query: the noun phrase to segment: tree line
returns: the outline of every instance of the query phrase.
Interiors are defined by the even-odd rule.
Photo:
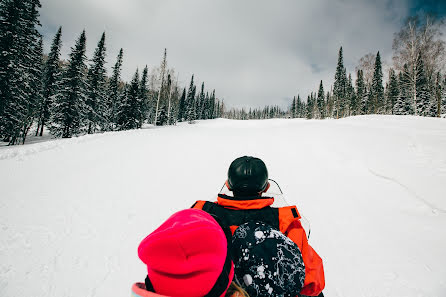
[[[327,92],[324,88],[322,80],[320,81],[318,90],[310,93],[304,101],[299,95],[294,96],[290,107],[286,110],[277,109],[273,112],[247,112],[243,109],[232,109],[225,113],[225,117],[237,119],[256,119],[260,113],[262,118],[285,117],[315,119],[334,118],[336,119],[349,116],[371,114],[413,115],[421,116],[436,117],[446,114],[446,76],[444,72],[445,54],[445,42],[442,38],[441,27],[444,21],[428,15],[419,15],[407,19],[400,31],[395,34],[393,42],[393,67],[389,67],[388,78],[384,85],[383,66],[379,50],[376,54],[368,54],[361,58],[356,69],[356,79],[354,83],[350,72],[348,75],[344,64],[343,47],[339,49],[334,85]],[[268,105],[263,110],[272,108]]]
[[[106,49],[106,33],[103,33],[91,59],[86,58],[86,32],[82,31],[71,50],[67,61],[62,61],[60,55],[62,44],[62,28],[60,27],[54,37],[48,54],[44,55],[42,36],[37,29],[40,25],[39,18],[40,0],[5,0],[0,2],[0,138],[11,145],[24,143],[31,128],[35,128],[35,136],[43,136],[44,126],[56,137],[68,138],[74,136],[100,132],[141,128],[144,124],[165,125],[173,125],[180,121],[192,122],[201,119],[210,119],[223,116],[223,102],[217,99],[214,90],[210,92],[205,90],[203,82],[197,93],[193,74],[188,89],[179,87],[177,75],[173,69],[167,67],[167,51],[165,50],[161,65],[153,68],[151,75],[146,65],[141,72],[137,68],[130,82],[125,82],[121,79],[124,51],[120,49],[109,77],[105,68]]]

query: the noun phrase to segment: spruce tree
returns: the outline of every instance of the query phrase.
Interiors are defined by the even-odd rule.
[[[427,116],[432,116],[431,111],[431,103],[427,77],[426,76],[424,64],[421,54],[419,54],[417,58],[416,69],[416,109],[418,115]]]
[[[393,107],[393,114],[398,115],[404,115],[413,114],[413,111],[411,101],[411,95],[410,91],[411,81],[411,76],[408,67],[406,63],[403,68],[403,71],[399,73],[398,80],[399,90],[399,94]]]
[[[91,65],[88,71],[87,80],[87,91],[86,106],[87,110],[86,119],[88,127],[86,133],[90,134],[94,133],[100,124],[105,131],[106,105],[106,79],[105,58],[106,54],[105,39],[105,32],[104,32],[95,50]]]
[[[322,79],[319,86],[319,87],[317,99],[317,107],[320,120],[325,118],[325,96]]]
[[[294,95],[290,110],[290,114],[291,118],[295,118],[296,116],[296,98]]]
[[[182,122],[184,120],[186,112],[186,106],[187,108],[186,101],[186,88],[184,88],[181,96],[178,109],[178,113],[177,120],[178,122]]]
[[[214,89],[210,97],[210,110],[209,112],[211,116],[210,118],[213,119],[220,117],[222,117],[223,111],[223,104],[219,104],[219,109],[216,110],[216,102],[215,89]]]
[[[349,116],[353,114],[352,108],[353,102],[355,95],[351,74],[349,74],[346,86],[346,91],[344,109],[344,116]]]
[[[61,78],[61,69],[59,60],[60,58],[62,27],[59,28],[52,42],[51,49],[43,69],[42,86],[42,94],[41,101],[39,104],[39,109],[38,126],[36,132],[36,136],[39,134],[41,137],[43,134],[43,128],[47,123],[51,114],[49,113],[53,98],[58,91],[58,84]]]
[[[400,93],[398,82],[395,72],[392,68],[390,69],[388,87],[387,91],[386,110],[387,113],[392,113],[393,115],[393,108],[395,105],[399,97]]]
[[[345,98],[346,80],[346,71],[344,67],[343,60],[343,51],[342,46],[339,51],[338,57],[338,61],[335,76],[334,86],[333,93],[334,98],[333,99],[334,103],[333,108],[333,114],[334,118],[338,118],[342,116],[343,109],[342,105]]]
[[[112,68],[112,75],[109,81],[108,88],[107,110],[106,130],[114,130],[117,124],[117,114],[119,106],[120,79],[121,71],[123,60],[123,49],[121,48],[117,57],[117,60],[115,64]]]
[[[137,69],[130,83],[126,89],[125,96],[126,97],[122,96],[121,106],[120,106],[118,114],[118,125],[120,130],[124,130],[135,129],[139,127],[140,111],[140,106],[138,98],[139,92],[139,70]]]
[[[5,0],[0,3],[0,136],[11,144],[15,144],[26,138],[27,129],[25,128],[28,124],[30,112],[30,108],[35,109],[36,105],[35,99],[37,90],[32,89],[36,86],[36,71],[41,65],[39,61],[42,58],[37,56],[39,51],[39,45],[41,36],[37,29],[40,24],[38,19],[39,15],[38,11],[41,6],[39,0]],[[36,110],[32,110],[33,117]]]
[[[381,113],[384,106],[384,96],[383,77],[381,60],[379,51],[378,50],[376,57],[375,64],[374,73],[372,81],[372,90],[371,107],[370,105],[371,110],[370,111],[375,114],[380,113]]]
[[[51,113],[51,124],[50,129],[51,133],[57,137],[69,138],[82,132],[83,125],[86,114],[86,109],[85,105],[86,99],[86,86],[87,86],[85,74],[87,70],[85,53],[86,43],[86,36],[84,30],[78,39],[69,56],[69,63],[63,75],[60,92],[56,95],[54,104]]]
[[[147,84],[148,80],[148,66],[146,65],[143,71],[139,87],[138,96],[139,109],[140,111],[139,113],[140,117],[138,120],[138,128],[141,128],[144,122],[147,117],[147,114],[149,109],[148,94],[149,92]],[[170,76],[169,74],[169,78],[170,80]]]

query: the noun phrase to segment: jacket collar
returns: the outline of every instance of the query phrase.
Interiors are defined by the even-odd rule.
[[[242,200],[234,198],[234,197],[222,194],[219,194],[217,198],[217,204],[221,206],[233,209],[260,209],[265,207],[270,206],[274,203],[274,197],[257,197],[259,196],[251,197],[243,197],[244,199]]]

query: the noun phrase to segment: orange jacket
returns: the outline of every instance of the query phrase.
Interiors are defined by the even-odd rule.
[[[225,224],[229,225],[233,234],[237,226],[251,219],[255,219],[263,221],[278,229],[284,234],[297,244],[301,251],[305,267],[305,274],[304,286],[301,291],[301,295],[312,296],[317,296],[321,293],[325,286],[323,263],[320,257],[308,243],[306,233],[302,226],[300,221],[301,217],[295,206],[290,206],[277,208],[271,207],[275,199],[266,197],[242,200],[234,199],[233,197],[219,194],[216,202],[198,201],[191,207],[201,209],[219,217]]]

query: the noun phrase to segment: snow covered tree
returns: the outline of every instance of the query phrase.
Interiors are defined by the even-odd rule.
[[[39,45],[41,36],[37,29],[40,24],[38,18],[39,14],[38,11],[41,6],[39,0],[5,0],[0,2],[0,137],[12,144],[17,144],[20,140],[24,141],[28,129],[24,128],[28,123],[31,110],[34,118],[36,106],[35,98],[37,90],[31,89],[38,84],[36,80],[36,73],[40,71],[42,57],[37,55],[42,54]]]
[[[41,100],[39,103],[39,109],[38,124],[36,132],[36,136],[39,134],[41,137],[43,134],[43,128],[47,123],[49,119],[50,115],[50,107],[52,103],[53,98],[58,91],[58,83],[61,78],[61,69],[59,60],[60,58],[60,52],[62,43],[61,40],[62,31],[62,27],[59,27],[58,31],[53,39],[51,47],[50,52],[46,61],[43,69],[42,86],[42,95]]]
[[[181,122],[184,120],[186,112],[186,106],[187,108],[186,101],[186,88],[184,88],[181,96],[178,109],[178,114],[177,119],[180,123]]]
[[[434,88],[435,101],[434,108],[434,115],[437,117],[441,117],[442,101],[442,95],[443,89],[441,76],[440,72],[437,72]]]
[[[319,86],[317,100],[318,118],[323,119],[325,118],[325,96],[322,79]]]
[[[357,72],[356,89],[356,95],[358,104],[357,109],[357,113],[360,114],[366,114],[367,107],[366,96],[366,90],[363,76],[363,72],[360,68]]]
[[[290,114],[291,118],[295,118],[296,116],[296,98],[294,95],[290,110]]]
[[[405,115],[412,114],[413,112],[411,101],[411,95],[410,91],[411,85],[411,75],[409,70],[407,64],[403,66],[403,71],[399,73],[398,80],[399,90],[399,94],[393,107],[393,114],[398,115]]]
[[[334,102],[333,109],[333,116],[336,118],[342,117],[343,108],[343,101],[345,100],[346,86],[346,71],[344,67],[343,58],[343,51],[342,46],[339,51],[338,57],[338,61],[335,76],[334,86],[333,93],[334,99],[333,97]]]
[[[86,116],[87,126],[88,124],[87,133],[90,134],[94,133],[100,124],[105,131],[106,105],[106,79],[105,58],[106,54],[105,39],[105,32],[104,32],[95,50],[91,65],[88,71],[87,78],[87,90],[86,107],[87,111]]]
[[[118,114],[118,125],[120,130],[135,129],[139,127],[140,113],[140,103],[138,99],[139,91],[139,70],[137,69],[130,83],[126,89],[125,96],[126,97],[122,97],[121,105]]]
[[[116,126],[117,122],[117,118],[116,116],[118,111],[119,105],[120,81],[121,70],[123,61],[123,49],[121,48],[117,57],[117,60],[115,64],[112,68],[112,75],[109,81],[108,86],[107,112],[106,126],[104,130],[114,130]]]
[[[416,74],[416,104],[415,102],[416,110],[416,114],[424,116],[432,116],[431,111],[431,102],[428,83],[428,78],[427,80],[423,59],[420,53],[417,58],[416,69],[415,68]]]
[[[167,116],[167,109],[166,105],[162,105],[162,107],[160,109],[157,124],[158,126],[162,126],[167,124],[168,117]]]
[[[345,113],[344,111],[344,116],[349,116],[353,114],[352,109],[352,101],[355,100],[355,94],[352,79],[351,74],[349,74],[346,86],[345,102],[344,107]]]
[[[69,56],[69,64],[64,72],[61,84],[61,89],[55,97],[51,112],[51,124],[50,129],[51,133],[57,137],[69,138],[82,132],[83,124],[86,114],[86,109],[85,105],[86,99],[86,92],[87,84],[85,74],[87,71],[85,51],[86,49],[86,36],[84,30],[78,39]]]
[[[384,97],[383,76],[382,67],[380,55],[379,50],[376,56],[374,72],[372,81],[371,92],[371,106],[369,106],[369,112],[376,114],[381,113],[384,105]]]
[[[147,114],[149,109],[148,94],[149,92],[147,84],[148,82],[148,66],[146,65],[144,69],[142,74],[140,83],[139,88],[138,98],[140,114],[140,118],[138,120],[138,128],[141,128],[144,122],[147,117]]]
[[[393,68],[391,68],[389,72],[389,79],[386,97],[386,113],[392,113],[393,115],[393,108],[395,105],[397,101],[400,94],[400,92],[397,78],[395,72]]]

